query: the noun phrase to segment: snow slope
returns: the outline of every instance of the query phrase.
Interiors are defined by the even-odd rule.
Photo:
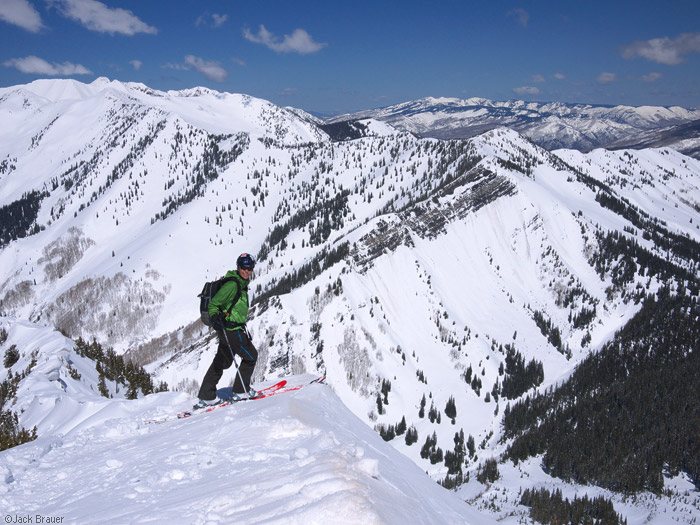
[[[613,286],[612,271],[599,273],[594,266],[600,236],[612,231],[689,270],[698,262],[669,254],[629,219],[596,201],[603,189],[620,202],[626,201],[673,232],[700,241],[700,162],[668,149],[611,152],[544,151],[513,130],[497,129],[465,141],[423,139],[366,121],[372,137],[330,142],[307,116],[254,99],[202,89],[165,93],[103,79],[90,85],[60,81],[39,82],[0,91],[0,116],[20,126],[20,132],[0,130],[0,206],[10,206],[32,189],[44,194],[34,224],[41,229],[0,248],[0,312],[60,328],[73,337],[94,338],[136,357],[174,390],[194,394],[216,350],[216,342],[197,319],[197,295],[204,281],[223,274],[242,251],[260,254],[251,294],[260,299],[249,323],[260,357],[254,380],[263,383],[280,376],[325,373],[340,401],[369,428],[395,425],[403,418],[418,431],[419,443],[408,446],[401,435],[389,443],[437,481],[445,478],[449,467],[420,456],[421,444],[434,432],[442,451],[450,451],[459,430],[476,440],[478,450],[463,463],[463,474],[474,477],[482,461],[499,453],[500,414],[513,399],[497,398],[507,344],[543,365],[544,381],[528,390],[548,388],[567,378],[580,359],[610,339],[639,309],[633,298],[639,289],[653,294],[663,283],[653,276],[637,275],[621,288]],[[58,404],[21,388],[18,394],[23,424],[48,433],[73,431],[181,401],[154,396],[149,407],[124,400],[111,401],[60,394]],[[554,347],[533,318],[539,312],[561,333],[562,348]],[[510,472],[510,504],[534,472]],[[479,488],[478,504],[486,507],[498,489]],[[429,409],[443,416],[440,420],[418,415],[423,395]],[[456,399],[457,413],[453,424],[444,412],[450,396]],[[588,322],[576,325],[573,319],[586,310],[595,312]],[[336,261],[329,253],[344,246],[347,251]],[[57,360],[50,367],[68,385]],[[292,291],[277,286],[294,276]],[[228,384],[235,372],[228,370],[220,384]]]
[[[20,519],[37,516],[63,518],[63,523],[299,523],[397,524],[410,523],[496,523],[487,516],[470,508],[453,493],[435,484],[407,458],[393,449],[343,405],[330,386],[315,385],[293,392],[160,424],[146,423],[155,416],[174,413],[192,403],[185,394],[167,393],[154,394],[137,400],[105,399],[94,391],[94,366],[74,353],[71,341],[46,328],[2,318],[0,324],[9,333],[6,344],[35,350],[36,366],[23,382],[16,410],[23,410],[22,421],[27,427],[36,423],[40,436],[37,440],[0,453],[0,506],[5,517]],[[67,367],[68,362],[83,376],[80,380],[71,379]],[[305,376],[289,377],[290,385],[306,380]],[[28,356],[25,352],[17,368],[25,367]]]

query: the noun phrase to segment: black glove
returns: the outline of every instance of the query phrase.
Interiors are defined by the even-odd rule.
[[[219,331],[223,330],[224,326],[224,319],[222,315],[221,314],[217,314],[210,317],[211,327],[218,331]]]

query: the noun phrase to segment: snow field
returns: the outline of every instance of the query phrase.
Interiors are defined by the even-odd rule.
[[[18,403],[11,408],[21,414],[21,422],[24,427],[38,426],[39,439],[0,453],[0,507],[6,516],[62,516],[67,523],[147,523],[167,521],[175,523],[377,523],[491,523],[490,519],[470,509],[457,496],[434,483],[411,460],[396,451],[346,408],[330,386],[316,384],[291,392],[159,424],[147,422],[189,408],[194,401],[183,393],[158,393],[130,401],[112,388],[112,400],[96,393],[97,374],[91,361],[76,355],[71,341],[54,331],[26,322],[0,317],[0,326],[8,333],[5,345],[16,344],[22,356],[13,368],[23,371],[31,358],[37,362],[19,386]],[[313,376],[288,376],[288,387],[307,383]],[[68,364],[81,374],[78,380],[69,376]]]
[[[92,523],[143,523],[166,520],[176,523],[462,523],[477,515],[454,495],[433,483],[409,460],[391,449],[370,429],[351,415],[327,385],[314,385],[299,391],[225,408],[218,411],[160,425],[144,425],[139,417],[111,419],[78,432],[43,438],[0,454],[0,471],[4,476],[0,499],[4,513],[18,515],[40,514],[65,517],[67,522]],[[480,517],[471,523],[488,523]]]

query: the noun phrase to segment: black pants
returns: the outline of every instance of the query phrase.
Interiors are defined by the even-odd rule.
[[[230,368],[233,362],[233,354],[240,356],[241,362],[239,369],[240,374],[236,374],[233,391],[237,393],[246,393],[250,387],[250,380],[254,370],[258,356],[257,352],[244,328],[238,330],[226,330],[218,331],[219,345],[213,361],[205,375],[200,389],[198,397],[205,400],[213,400],[216,396],[216,388],[224,370]]]

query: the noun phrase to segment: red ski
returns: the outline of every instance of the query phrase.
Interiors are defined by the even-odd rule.
[[[237,401],[230,399],[204,409],[185,411],[177,414],[177,418],[180,419],[190,417],[194,414],[210,412],[219,408],[231,405]],[[286,385],[286,380],[282,380],[271,386],[265,388],[258,391],[258,396],[251,399],[242,399],[241,401],[261,399],[283,389]]]
[[[308,382],[293,386],[287,386],[287,380],[282,380],[275,384],[258,391],[258,396],[251,399],[242,399],[241,401],[253,401],[280,394],[295,391],[312,384],[318,383],[325,384],[325,376],[316,378]],[[189,418],[194,415],[210,412],[233,404],[239,401],[227,400],[223,402],[204,409],[194,410],[189,410],[176,414],[177,419]],[[174,419],[173,415],[160,419],[145,420],[144,423],[151,424],[163,423]]]

